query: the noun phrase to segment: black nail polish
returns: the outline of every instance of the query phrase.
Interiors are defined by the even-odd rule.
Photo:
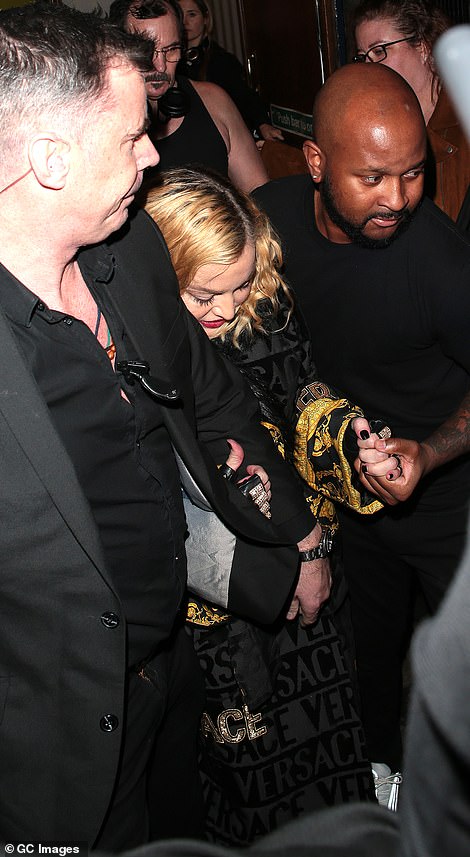
[[[367,473],[367,465],[363,464],[362,464],[361,468],[363,473]]]
[[[361,439],[365,440],[369,438],[370,436],[370,435],[368,431],[364,429],[364,430],[361,431],[360,434]]]

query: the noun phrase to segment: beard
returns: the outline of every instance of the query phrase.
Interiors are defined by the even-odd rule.
[[[401,235],[408,227],[417,208],[411,211],[407,207],[400,211],[388,214],[383,212],[375,212],[369,215],[360,224],[354,223],[343,216],[337,206],[332,185],[327,174],[319,186],[319,190],[324,207],[332,222],[355,244],[370,249],[382,249],[387,247]],[[393,233],[384,238],[374,239],[365,235],[364,230],[368,222],[376,217],[393,220],[400,216],[400,221]]]

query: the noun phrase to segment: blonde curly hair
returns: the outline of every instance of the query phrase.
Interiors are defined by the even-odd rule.
[[[213,264],[229,265],[237,261],[248,243],[254,244],[255,252],[255,270],[249,296],[239,307],[233,320],[220,328],[222,338],[230,331],[233,343],[238,346],[241,332],[264,331],[258,303],[266,298],[271,302],[273,314],[277,313],[279,305],[277,294],[280,289],[285,292],[290,309],[292,305],[291,293],[278,272],[282,264],[281,247],[267,217],[249,196],[236,189],[228,180],[210,171],[187,168],[176,168],[161,173],[158,184],[145,191],[143,204],[160,229],[166,242],[179,283],[181,293],[190,286],[198,270],[204,265]]]

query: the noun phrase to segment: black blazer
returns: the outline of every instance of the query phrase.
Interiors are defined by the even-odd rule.
[[[93,844],[103,820],[115,781],[122,736],[126,661],[125,650],[125,624],[121,606],[106,567],[97,530],[71,463],[49,417],[47,407],[17,347],[4,314],[0,312],[0,500],[2,512],[1,552],[0,649],[0,837],[5,840],[85,840]],[[103,276],[95,287],[105,290],[124,320],[138,354],[149,361],[153,372],[170,380],[181,392],[182,404],[165,412],[165,419],[171,439],[194,478],[222,518],[249,537],[280,543],[281,547],[256,547],[265,560],[248,564],[231,587],[231,607],[264,620],[274,618],[295,582],[298,551],[286,545],[305,536],[313,524],[297,486],[258,423],[257,407],[236,371],[225,365],[181,304],[167,251],[152,221],[143,213],[106,247],[88,248],[79,259],[86,277],[109,252],[114,256],[114,274]],[[265,465],[273,484],[272,523],[266,522],[238,492],[218,476],[214,461],[225,460],[227,436],[237,438],[246,449],[247,460]],[[112,732],[102,731],[100,724],[105,713],[116,715],[120,725]],[[121,618],[114,629],[100,618],[110,610]],[[240,543],[247,554],[247,542]]]

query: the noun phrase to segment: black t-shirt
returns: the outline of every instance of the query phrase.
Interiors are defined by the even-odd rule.
[[[254,196],[268,214],[281,239],[285,256],[285,273],[303,313],[311,336],[313,356],[319,376],[364,409],[367,416],[385,418],[396,436],[423,440],[453,414],[470,388],[470,242],[431,201],[424,199],[407,230],[386,248],[371,249],[352,244],[333,243],[321,235],[316,227],[314,209],[314,187],[310,176],[296,176],[273,181],[255,191]],[[470,456],[466,455],[435,471],[425,479],[421,487],[422,502],[433,505],[442,503],[442,491],[448,491],[448,497],[467,497],[470,472]]]
[[[200,97],[189,80],[183,77],[177,77],[178,87],[186,95],[188,102],[188,111],[179,127],[166,137],[157,138],[155,126],[151,126],[149,133],[160,156],[160,160],[157,166],[146,170],[145,177],[145,184],[150,185],[160,173],[171,168],[186,166],[211,168],[223,175],[228,176],[228,154],[225,142],[211,116]]]
[[[271,182],[255,191],[256,198],[267,212],[281,237],[285,256],[285,272],[302,310],[310,331],[314,358],[320,377],[342,391],[372,415],[381,415],[392,425],[395,435],[423,439],[454,412],[469,388],[470,364],[470,243],[458,233],[451,221],[428,200],[424,200],[407,231],[385,249],[367,249],[354,244],[336,244],[323,237],[316,228],[314,210],[314,188],[310,176],[297,176]]]

